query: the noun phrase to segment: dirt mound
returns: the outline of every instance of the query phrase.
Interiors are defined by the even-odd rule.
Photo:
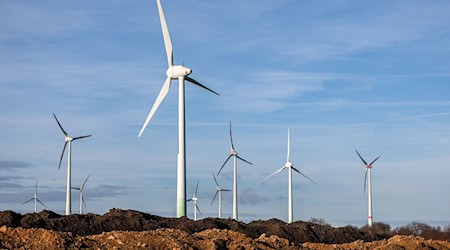
[[[112,209],[107,213],[103,215],[92,214],[63,216],[50,211],[45,210],[39,213],[32,213],[23,215],[10,211],[0,212],[0,226],[31,228],[40,228],[63,232],[70,232],[75,236],[82,236],[100,234],[105,232],[118,231],[148,231],[163,228],[179,229],[189,234],[198,233],[210,229],[216,229],[229,230],[241,233],[253,239],[259,238],[261,234],[273,235],[286,239],[293,243],[298,244],[305,242],[334,243],[348,243],[358,240],[371,241],[384,239],[389,237],[386,235],[370,235],[351,227],[331,228],[333,227],[299,221],[289,224],[287,224],[279,220],[273,219],[265,221],[260,220],[252,222],[248,224],[229,219],[208,218],[198,221],[193,221],[184,217],[182,218],[166,218],[131,210]]]
[[[349,249],[390,249],[450,249],[450,242],[440,241],[426,240],[420,237],[406,236],[395,236],[387,240],[371,242],[357,241],[351,243],[339,244],[307,243],[299,244],[295,244],[286,239],[274,235],[270,236],[263,234],[257,238],[253,239],[244,234],[226,229],[210,229],[191,234],[179,229],[163,228],[149,231],[135,232],[114,231],[95,235],[83,236],[74,236],[70,233],[41,229],[35,229],[13,228],[4,226],[0,228],[0,248],[13,249],[130,249],[260,249],[264,250],[269,249],[315,249],[322,250],[340,249],[344,250]]]

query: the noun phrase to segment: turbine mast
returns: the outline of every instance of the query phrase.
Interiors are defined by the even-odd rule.
[[[65,215],[71,215],[71,145],[72,141],[69,141],[68,144],[68,160],[67,179],[66,198],[66,204]]]
[[[237,221],[238,219],[238,212],[237,195],[237,158],[235,154],[234,156],[234,170],[233,187],[233,219]]]
[[[372,227],[373,223],[372,204],[372,194],[371,177],[371,168],[368,168],[368,184],[367,182],[368,188],[368,226],[371,227]]]
[[[181,217],[186,216],[186,173],[185,138],[185,102],[184,77],[179,77],[179,98],[178,102],[179,106],[179,110],[178,138],[179,139],[178,146],[178,151],[177,174],[177,218]]]

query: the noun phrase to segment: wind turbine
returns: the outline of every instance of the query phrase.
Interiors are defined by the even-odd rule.
[[[67,156],[68,161],[67,178],[66,199],[66,204],[65,215],[70,215],[71,213],[71,145],[72,141],[92,136],[91,135],[87,135],[76,137],[71,137],[63,128],[57,118],[55,114],[53,114],[54,117],[63,133],[65,137],[65,142],[62,153],[60,159],[58,170],[60,169],[62,160],[63,158],[66,147],[68,144],[68,158]]]
[[[380,158],[380,156],[379,156],[376,158],[369,164],[363,159],[357,150],[355,150],[359,157],[361,159],[365,166],[365,173],[364,188],[364,192],[365,194],[366,187],[366,183],[367,181],[368,191],[368,225],[370,228],[373,224],[372,204],[372,195],[371,176],[371,172],[372,164]],[[368,182],[367,180],[368,178]]]
[[[86,183],[90,176],[90,173],[87,178],[86,178],[84,182],[79,188],[75,187],[72,187],[72,189],[79,190],[80,194],[80,214],[83,214],[83,204],[85,208],[86,206],[83,196],[84,187]]]
[[[36,181],[35,192],[33,198],[32,198],[28,200],[21,204],[23,205],[33,200],[34,200],[35,205],[34,207],[34,211],[36,214],[37,210],[37,204],[38,202],[42,205],[47,208],[48,207],[44,204],[38,199],[37,190],[38,181]]]
[[[310,181],[315,184],[318,184],[302,173],[297,169],[293,166],[293,164],[290,160],[290,131],[288,127],[288,133],[287,154],[287,160],[284,166],[279,169],[272,174],[265,178],[261,181],[259,182],[261,183],[280,172],[285,169],[288,169],[288,223],[292,223],[293,221],[293,201],[292,182],[292,170],[296,171],[298,173],[303,176]]]
[[[211,203],[211,205],[212,205],[218,193],[219,197],[218,198],[219,208],[219,218],[222,218],[222,192],[225,191],[232,191],[229,189],[222,189],[219,185],[215,176],[213,172],[212,174],[216,185],[216,191]]]
[[[223,164],[218,172],[218,176],[219,175],[221,171],[230,158],[233,157],[234,159],[234,168],[233,189],[233,215],[232,213],[233,219],[238,220],[238,214],[237,193],[237,159],[239,159],[249,164],[253,165],[252,163],[238,156],[238,152],[236,151],[233,143],[231,125],[231,121],[230,124],[230,143],[231,153]]]
[[[197,219],[197,211],[201,214],[202,214],[199,208],[197,203],[198,199],[197,194],[199,182],[198,180],[194,194],[192,198],[187,200],[188,201],[192,201],[194,206],[194,221],[198,220]]]
[[[177,170],[177,217],[186,216],[186,159],[185,155],[186,151],[185,146],[185,88],[184,79],[217,95],[220,95],[192,78],[188,77],[193,71],[183,65],[173,65],[173,59],[172,44],[163,11],[160,0],[157,0],[157,4],[162,30],[168,63],[168,68],[166,72],[167,77],[163,86],[155,102],[148,115],[138,136],[141,137],[146,127],[168,92],[172,81],[178,79],[179,83],[178,117],[178,147]]]

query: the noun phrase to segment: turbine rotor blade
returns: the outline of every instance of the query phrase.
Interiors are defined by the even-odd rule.
[[[161,25],[163,36],[165,46],[167,57],[169,67],[172,66],[173,66],[173,58],[172,45],[168,29],[163,10],[161,4],[160,0],[157,0],[157,3],[158,9]]]
[[[156,111],[167,94],[169,90],[171,83],[171,79],[172,78],[168,77],[165,82],[154,104],[138,136],[139,138],[142,135],[147,125],[150,121],[152,117]]]
[[[287,162],[290,162],[290,130],[288,127],[288,138],[287,153]]]
[[[37,200],[38,202],[46,208],[48,207],[38,199]]]
[[[212,173],[216,186],[217,189],[220,189],[220,187],[214,174],[215,173]]]
[[[185,76],[185,80],[189,81],[190,82],[207,90],[219,96],[221,95],[216,92],[205,86],[194,79],[187,76]]]
[[[237,158],[251,165],[252,165],[254,164],[244,159],[239,156],[236,156]]]
[[[228,161],[233,155],[231,153],[228,158],[226,160],[221,167],[218,172],[218,177],[221,171]]]
[[[317,183],[307,176],[299,171],[299,170],[292,166],[292,169],[306,178],[315,184],[317,184]]]
[[[73,138],[73,141],[84,138],[90,137],[93,135],[83,135],[85,136],[81,136]]]
[[[36,179],[35,193],[37,194],[37,190],[38,182]]]
[[[369,165],[367,163],[361,156],[357,150],[355,150],[357,153],[359,157],[363,162],[365,165],[365,166]]]
[[[71,187],[71,189],[77,190],[81,191],[81,189],[77,187]]]
[[[377,158],[373,160],[370,164],[371,165],[381,157],[379,155]]]
[[[85,180],[80,189],[83,189],[90,176],[90,173],[87,178]]]
[[[83,196],[82,201],[82,202],[85,208],[87,208],[84,198]]]
[[[284,165],[283,167],[279,169],[270,175],[265,178],[259,182],[259,184],[265,181],[271,177],[282,171],[282,170],[286,168]]]
[[[35,199],[34,198],[34,197],[22,203],[21,205],[23,205]]]
[[[364,186],[364,193],[365,195],[366,186],[367,176],[368,170],[366,167],[365,171]]]
[[[185,200],[188,202],[194,200],[192,199],[187,199],[189,200]]]
[[[56,120],[58,125],[62,131],[65,136],[68,136],[68,134],[63,128],[57,118],[55,114],[53,112],[53,115]]]
[[[59,164],[58,169],[59,170],[61,165],[65,150],[68,142],[66,141],[64,145],[63,150],[61,155]]]
[[[215,196],[214,194],[213,198],[211,202],[211,206],[213,204],[216,197],[219,191],[218,189],[215,193]]]
[[[197,192],[199,184],[199,182],[198,180],[195,191],[194,196],[197,197]]]
[[[221,189],[221,191],[231,191],[233,190],[227,189]]]
[[[235,150],[232,137],[231,120],[229,124],[230,130],[229,128],[230,136],[230,141],[231,149],[234,150]]]
[[[195,207],[200,214],[203,215],[199,208],[197,204],[195,204]]]

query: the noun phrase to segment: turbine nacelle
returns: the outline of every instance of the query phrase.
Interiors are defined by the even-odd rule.
[[[237,151],[233,149],[232,151],[231,149],[231,155],[236,156],[238,156],[238,152]]]
[[[68,142],[73,141],[73,138],[69,136],[65,136],[65,141]]]
[[[166,74],[169,78],[173,79],[177,79],[181,77],[185,77],[192,73],[192,70],[189,68],[184,66],[180,66],[179,65],[175,66],[170,66],[166,72]]]
[[[287,162],[286,162],[284,167],[286,168],[290,168],[293,167],[293,163],[289,161]]]

